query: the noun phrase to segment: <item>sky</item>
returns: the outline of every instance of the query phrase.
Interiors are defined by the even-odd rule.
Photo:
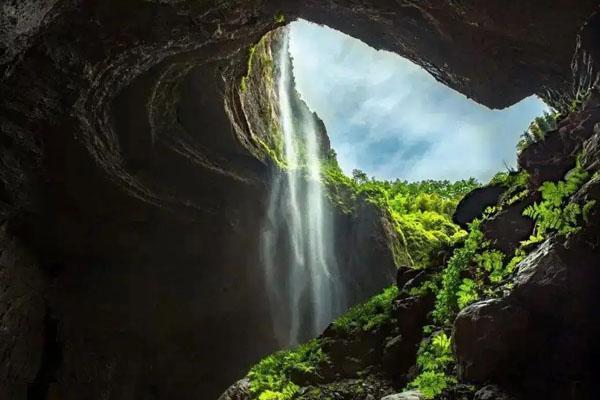
[[[444,179],[455,180],[474,177],[485,183],[497,172],[516,165],[516,144],[519,137],[533,119],[549,108],[534,95],[504,110],[492,110],[441,84],[419,66],[393,53],[375,50],[358,40],[329,28],[304,21],[291,23],[290,51],[292,55],[297,90],[311,109],[317,113],[326,125],[332,146],[337,153],[340,166],[348,175],[355,167],[378,179],[403,180]]]

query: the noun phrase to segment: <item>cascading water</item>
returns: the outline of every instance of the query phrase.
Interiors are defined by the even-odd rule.
[[[278,61],[277,93],[286,169],[274,171],[266,221],[262,236],[262,255],[265,272],[265,281],[271,307],[275,333],[282,346],[288,346],[318,335],[330,321],[342,312],[345,307],[344,295],[336,261],[334,247],[333,220],[324,198],[323,187],[320,180],[322,147],[314,115],[305,107],[294,107],[294,101],[299,101],[294,86],[289,49],[289,32],[284,30]]]

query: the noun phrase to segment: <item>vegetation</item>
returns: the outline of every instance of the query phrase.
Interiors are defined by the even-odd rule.
[[[361,198],[386,212],[392,222],[401,241],[397,247],[395,256],[398,264],[407,265],[417,268],[424,268],[430,265],[439,251],[453,245],[464,238],[466,233],[452,222],[452,215],[461,197],[480,185],[475,179],[463,180],[455,182],[430,180],[418,182],[397,181],[383,181],[368,177],[363,171],[355,170],[352,178],[348,177],[340,169],[333,151],[331,151],[322,168],[323,180],[327,188],[327,192],[333,204],[346,213],[353,213]]]
[[[538,243],[551,235],[569,235],[579,230],[582,222],[589,221],[596,206],[594,199],[579,205],[571,197],[591,178],[579,163],[559,182],[545,182],[540,186],[541,200],[526,208],[523,214],[535,220],[534,234],[511,254],[502,253],[486,240],[482,231],[482,224],[508,206],[522,199],[531,197],[530,177],[526,171],[510,171],[498,173],[489,183],[506,188],[497,205],[488,209],[481,218],[473,221],[465,232],[452,223],[451,217],[459,200],[480,184],[472,179],[452,183],[447,181],[426,181],[410,183],[405,181],[382,181],[370,178],[363,171],[354,170],[351,177],[344,175],[337,162],[335,152],[331,151],[322,166],[322,179],[327,188],[328,197],[343,212],[354,213],[362,202],[373,204],[386,213],[400,238],[397,251],[397,260],[415,268],[437,267],[436,253],[440,250],[452,251],[451,256],[438,272],[430,273],[429,278],[418,287],[411,289],[410,296],[421,296],[427,293],[435,293],[435,306],[428,325],[423,328],[424,337],[417,352],[417,374],[407,387],[417,389],[428,399],[432,399],[457,382],[455,375],[455,361],[448,332],[459,311],[482,298],[497,296],[512,285],[510,279],[517,266]],[[290,352],[278,353],[263,360],[250,374],[252,392],[260,400],[286,400],[292,397],[299,388],[288,379],[296,368],[305,373],[316,373],[316,366],[328,361],[317,340]],[[349,336],[361,331],[371,331],[391,320],[393,300],[398,296],[399,289],[394,285],[363,304],[357,306],[332,323],[335,329]],[[549,131],[555,129],[559,115],[546,113],[534,121],[522,140],[521,150],[530,144],[544,139]],[[600,179],[598,174],[591,179]]]
[[[250,391],[253,398],[260,400],[287,400],[292,398],[300,388],[290,380],[293,373],[298,372],[304,374],[316,374],[318,365],[327,359],[321,348],[319,341],[315,339],[294,349],[287,351],[282,351],[266,357],[250,370],[248,377],[250,384]]]
[[[443,392],[451,383],[456,383],[456,379],[451,375],[450,370],[454,362],[454,357],[452,351],[450,338],[442,330],[434,334],[429,338],[422,341],[417,354],[417,365],[420,371],[419,375],[409,384],[409,388],[417,389],[428,399],[432,399]],[[425,333],[427,334],[432,327],[425,327]]]
[[[531,123],[529,127],[522,135],[517,145],[517,150],[521,152],[531,145],[531,144],[544,141],[548,133],[557,129],[557,122],[562,114],[555,112],[545,112],[542,116],[538,117]]]
[[[531,241],[540,241],[550,233],[555,232],[561,235],[567,235],[579,230],[579,217],[584,217],[584,208],[589,208],[590,204],[582,206],[576,203],[568,201],[569,199],[584,183],[588,181],[589,173],[583,169],[578,161],[576,167],[567,173],[563,181],[555,182],[544,182],[539,190],[542,195],[542,201],[534,204],[523,211],[523,215],[530,217],[536,222],[534,234]]]
[[[284,14],[282,12],[278,12],[280,13],[275,14],[274,19],[275,23],[280,24],[281,24],[285,23],[286,19]]]
[[[367,331],[377,327],[390,319],[393,300],[398,296],[398,289],[396,284],[384,290],[381,294],[375,296],[365,303],[355,306],[345,314],[332,323],[336,329],[343,332],[350,332],[358,330]]]

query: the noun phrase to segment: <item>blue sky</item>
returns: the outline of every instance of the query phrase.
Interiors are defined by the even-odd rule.
[[[520,135],[534,118],[547,110],[547,106],[536,97],[531,97],[505,110],[491,110],[438,82],[420,67],[394,53],[378,51],[351,37],[332,29],[304,21],[292,22],[290,48],[292,54],[297,88],[304,100],[324,121],[341,167],[348,174],[355,168],[365,171],[368,175],[383,179],[461,179],[471,177],[486,181],[497,172],[517,163],[515,146]]]

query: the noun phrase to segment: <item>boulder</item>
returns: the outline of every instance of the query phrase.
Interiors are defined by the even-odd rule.
[[[598,267],[598,248],[590,247],[588,240],[589,235],[582,231],[569,239],[569,247],[565,247],[563,239],[557,237],[547,240],[518,265],[512,292],[507,297],[475,303],[461,311],[454,322],[453,340],[459,378],[470,382],[483,384],[492,381],[517,392],[550,400],[590,400],[596,398],[596,359],[593,354],[599,354],[600,348],[597,338],[600,333],[599,300],[597,294],[600,290],[600,271]]]
[[[481,229],[486,239],[490,241],[495,248],[510,256],[520,244],[520,242],[528,239],[531,235],[535,225],[534,221],[530,218],[523,216],[523,210],[532,202],[528,201],[521,201],[511,205],[497,214],[482,223]]]
[[[426,398],[421,392],[414,390],[410,390],[412,391],[406,391],[401,393],[389,395],[382,398],[381,400],[423,400]]]
[[[245,378],[238,381],[227,389],[217,400],[248,400],[251,398],[250,391],[250,384],[249,379]]]
[[[459,379],[475,383],[484,383],[499,376],[518,370],[519,355],[523,353],[527,344],[525,339],[529,323],[529,313],[521,307],[510,305],[497,299],[474,303],[461,311],[454,322],[453,343]]]
[[[415,364],[417,345],[414,341],[409,340],[401,335],[398,335],[386,341],[383,352],[382,363],[385,371],[391,375],[398,376],[407,372],[411,366]]]
[[[467,194],[459,203],[453,216],[453,221],[464,229],[468,228],[468,224],[477,218],[480,218],[488,207],[493,206],[497,204],[501,195],[506,191],[506,187],[494,185],[478,188]]]
[[[399,289],[402,289],[407,282],[411,280],[422,272],[421,270],[406,266],[402,266],[397,269],[396,280],[396,284]]]
[[[493,385],[489,385],[484,387],[477,391],[473,400],[515,400],[515,398],[502,391],[499,387]]]

